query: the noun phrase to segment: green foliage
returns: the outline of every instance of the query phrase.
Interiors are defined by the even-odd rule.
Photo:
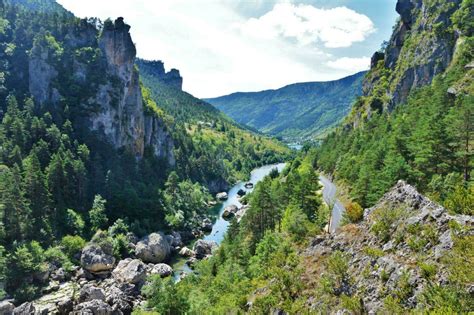
[[[251,126],[262,132],[290,140],[294,139],[309,138],[323,133],[336,124],[349,112],[351,104],[362,91],[362,82],[365,72],[361,72],[354,75],[332,82],[314,82],[293,84],[276,90],[246,93],[236,93],[206,100],[240,123]]]
[[[282,230],[288,233],[297,241],[302,239],[308,232],[308,227],[310,223],[305,213],[298,207],[290,204],[286,209],[283,215],[281,224],[282,226]]]
[[[147,299],[147,306],[155,310],[160,314],[185,314],[189,307],[187,302],[181,294],[177,290],[172,278],[161,279],[160,275],[153,275],[146,286],[143,287],[142,292]]]
[[[63,251],[62,247],[56,246],[58,247],[51,247],[44,251],[44,257],[45,261],[59,268],[60,267],[64,268],[65,271],[71,271],[73,266],[71,261],[64,251]]]
[[[5,249],[3,246],[0,246],[0,283],[5,283],[5,282],[7,278],[7,257]],[[4,298],[6,293],[4,290],[4,288],[1,288],[0,291],[0,299],[2,299]]]
[[[390,240],[392,236],[392,232],[394,231],[396,222],[403,218],[407,211],[403,208],[397,208],[393,209],[385,208],[377,208],[371,215],[373,223],[370,229],[381,241],[385,243]]]
[[[346,217],[349,222],[354,223],[359,222],[363,217],[364,211],[362,207],[356,202],[349,202],[349,204],[345,205],[345,211],[344,216]]]
[[[44,263],[44,251],[37,241],[32,241],[32,242],[19,246],[11,253],[8,256],[7,283],[6,285],[7,291],[14,293],[14,297],[20,302],[30,300],[36,296],[39,292],[39,287],[34,284],[34,276],[39,273],[44,271],[46,267]]]
[[[76,254],[80,253],[82,249],[86,244],[86,241],[81,237],[77,235],[73,236],[74,235],[67,235],[62,238],[61,242],[61,246],[67,256],[72,260]]]
[[[211,197],[207,190],[198,183],[193,183],[189,180],[179,181],[177,173],[173,171],[170,174],[165,184],[164,198],[166,213],[166,220],[169,226],[173,228],[182,228],[186,226],[190,226],[195,218],[198,214],[204,214],[207,208],[207,204],[211,199]]]
[[[81,235],[84,231],[85,223],[81,215],[73,210],[71,209],[67,209],[66,212],[66,219],[67,231],[71,233],[72,234],[76,234]]]
[[[474,14],[474,0],[463,0],[461,5],[461,9],[456,11],[451,18],[456,28],[461,31],[468,36],[472,36],[474,32],[474,22],[472,18]]]
[[[108,221],[108,219],[105,212],[105,208],[106,200],[101,197],[103,196],[97,195],[94,198],[93,206],[89,212],[89,218],[92,231],[97,230],[105,227]]]
[[[458,185],[453,192],[446,197],[444,204],[448,209],[452,209],[456,213],[470,215],[474,215],[474,185],[469,185],[469,187],[465,187],[462,185]]]
[[[370,119],[366,121],[358,128],[338,129],[326,138],[316,154],[319,166],[325,171],[351,184],[351,196],[364,207],[372,206],[398,179],[403,179],[416,186],[419,191],[430,194],[433,198],[441,202],[454,193],[453,179],[461,178],[454,183],[460,183],[469,191],[472,184],[470,180],[473,167],[472,143],[474,139],[474,128],[472,122],[474,110],[474,102],[472,96],[472,80],[463,65],[472,60],[472,39],[467,38],[460,44],[454,62],[444,76],[435,77],[432,84],[411,92],[405,106],[396,106],[391,113],[384,112],[380,114],[372,113]],[[445,91],[455,85],[459,91],[459,96],[453,98]],[[464,206],[447,203],[453,212],[466,211]],[[460,203],[469,204],[469,200],[461,196],[466,193],[459,190],[457,198],[465,199]],[[369,97],[373,97],[377,91],[372,91]]]

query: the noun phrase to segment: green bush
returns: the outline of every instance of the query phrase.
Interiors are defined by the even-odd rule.
[[[73,266],[70,260],[66,254],[61,247],[49,247],[44,253],[44,257],[45,261],[54,265],[57,267],[62,267],[66,271],[71,271]]]
[[[344,214],[349,222],[354,223],[359,222],[363,217],[364,211],[362,207],[356,202],[348,202],[350,203],[345,206],[345,212]]]
[[[73,236],[71,235],[67,235],[62,238],[61,242],[61,246],[67,256],[71,259],[73,259],[76,254],[81,252],[83,247],[86,245],[86,241],[81,237],[77,235]]]
[[[67,226],[66,231],[74,235],[81,235],[84,231],[85,223],[81,215],[71,209],[67,209],[66,214],[66,224]]]
[[[185,314],[189,308],[189,305],[185,298],[178,292],[173,280],[171,277],[163,279],[158,275],[154,275],[149,280],[148,284],[143,287],[142,290],[143,295],[147,298],[147,306],[161,314]]]

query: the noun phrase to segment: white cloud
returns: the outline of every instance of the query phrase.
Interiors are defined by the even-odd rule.
[[[368,57],[354,58],[348,57],[344,57],[334,60],[328,61],[327,64],[329,67],[340,70],[344,70],[352,72],[356,72],[361,71],[368,70],[370,66],[370,58]]]
[[[307,45],[322,42],[325,47],[331,48],[350,47],[353,43],[363,41],[369,35],[375,31],[374,25],[368,17],[345,7],[338,7],[330,9],[322,9],[316,8],[310,5],[296,5],[289,3],[279,3],[274,6],[272,10],[259,18],[252,18],[243,25],[242,30],[248,35],[257,36],[263,38],[277,38],[275,37],[294,38],[300,45]]]
[[[253,91],[279,87],[296,82],[332,80],[351,74],[351,70],[341,68],[335,69],[327,64],[333,57],[334,49],[330,51],[325,48],[346,46],[356,41],[363,40],[373,26],[369,19],[346,8],[339,8],[331,10],[320,10],[310,6],[295,6],[285,3],[276,4],[270,12],[255,20],[248,19],[228,0],[197,1],[177,0],[130,0],[57,0],[79,17],[96,16],[102,18],[123,16],[131,28],[132,37],[137,46],[138,56],[147,59],[156,59],[163,60],[167,69],[178,68],[184,78],[184,89],[197,97],[212,97],[239,91]],[[276,12],[289,21],[278,24],[265,22],[271,12]],[[281,11],[282,5],[291,9],[291,14],[287,16]],[[324,27],[322,22],[315,21],[316,17],[323,19],[331,27]],[[257,0],[256,5],[269,4],[262,0]],[[274,28],[281,29],[281,33],[274,33]],[[323,15],[330,15],[333,22]],[[256,25],[263,22],[264,26]],[[261,34],[266,36],[255,36]]]

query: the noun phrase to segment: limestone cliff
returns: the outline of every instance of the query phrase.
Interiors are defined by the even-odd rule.
[[[62,79],[70,79],[80,90],[75,95],[68,86],[64,94],[71,94],[78,106],[86,111],[82,122],[116,148],[124,148],[130,151],[138,158],[142,157],[146,147],[150,147],[155,156],[169,160],[169,164],[174,165],[173,140],[164,120],[155,113],[145,110],[140,83],[140,75],[135,65],[136,49],[129,32],[130,26],[124,23],[123,18],[118,18],[114,22],[106,21],[102,27],[95,21],[83,20],[70,28],[62,43],[55,45],[50,44],[55,39],[46,33],[44,42],[38,41],[30,54],[29,69],[29,89],[37,104],[43,107],[60,103],[62,99],[61,92],[64,85],[57,82]],[[178,72],[174,70],[164,75],[171,84],[181,87],[182,80]],[[57,62],[53,58],[71,51],[75,53],[69,58],[71,64],[63,71],[65,61]],[[71,99],[65,99],[64,103],[71,103]]]
[[[183,80],[178,69],[172,69],[167,73],[164,68],[164,63],[161,61],[149,61],[141,59],[137,59],[136,62],[140,70],[141,71],[159,79],[163,83],[166,85],[179,90],[182,90],[182,86]]]
[[[444,72],[448,67],[453,59],[457,42],[462,36],[461,32],[457,30],[452,20],[453,13],[460,9],[462,0],[431,1],[427,0],[397,0],[396,10],[400,15],[391,37],[387,44],[379,51],[374,54],[371,61],[371,69],[367,75],[363,85],[363,97],[361,103],[356,104],[359,109],[354,111],[351,122],[356,127],[362,118],[370,117],[372,112],[376,111],[391,110],[397,105],[405,102],[409,94],[412,90],[431,83],[435,76]]]

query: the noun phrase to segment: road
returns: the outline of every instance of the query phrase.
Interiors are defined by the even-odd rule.
[[[340,201],[336,199],[336,194],[337,188],[329,179],[322,175],[320,175],[320,180],[324,187],[322,192],[324,201],[329,205],[335,204],[332,210],[331,220],[330,222],[329,229],[330,233],[334,233],[340,225],[345,208]]]

